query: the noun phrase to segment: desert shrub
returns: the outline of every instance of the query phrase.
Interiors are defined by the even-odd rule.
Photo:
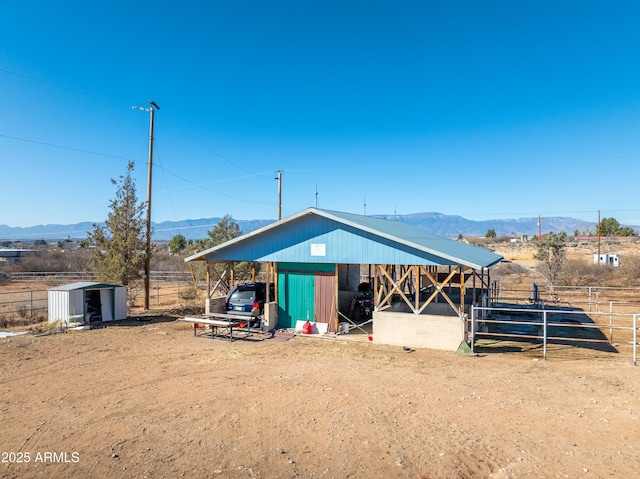
[[[193,300],[197,298],[197,290],[192,286],[185,289],[184,289],[179,292],[179,298],[183,300]]]
[[[171,254],[165,249],[158,249],[154,254],[151,261],[151,269],[155,271],[176,271],[176,272],[188,270],[188,266],[185,263],[183,257]]]
[[[79,249],[74,251],[40,251],[35,254],[23,258],[10,268],[14,271],[29,272],[57,272],[70,271],[79,272],[86,271],[88,266],[88,258],[89,252],[83,249]]]
[[[496,273],[502,276],[505,275],[522,275],[528,272],[527,268],[525,268],[519,264],[511,262],[503,262],[494,268]]]
[[[629,258],[624,258],[619,267],[615,268],[620,278],[621,284],[631,287],[634,286],[640,286],[640,256],[630,256]]]
[[[142,281],[131,281],[127,287],[127,304],[129,308],[133,308],[136,306],[136,302],[139,296],[144,293],[144,286]]]
[[[26,305],[22,304],[21,304],[17,306],[17,313],[20,318],[24,319],[28,317],[29,315],[29,310]]]

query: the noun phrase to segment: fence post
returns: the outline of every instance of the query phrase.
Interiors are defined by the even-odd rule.
[[[634,365],[637,365],[637,316],[638,315],[634,314],[633,319],[633,359]]]
[[[29,313],[29,317],[32,318],[33,316],[33,291],[30,291],[30,296]]]
[[[547,352],[547,310],[543,311],[543,356],[544,360],[546,360]]]
[[[471,351],[473,355],[474,353],[475,336],[476,326],[476,305],[472,303],[471,308]]]
[[[613,314],[612,316],[613,310],[613,301],[609,301],[609,324],[610,340],[610,344],[614,343],[613,342],[613,327],[612,329],[613,323]]]

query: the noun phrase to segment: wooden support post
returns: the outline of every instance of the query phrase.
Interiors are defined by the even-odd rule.
[[[421,277],[420,273],[420,269],[418,265],[414,265],[414,274],[415,278],[414,283],[414,311],[419,311],[420,293],[420,281]]]
[[[460,277],[459,281],[460,289],[460,314],[462,315],[464,314],[465,298],[465,294],[466,290],[464,274],[464,268],[463,266],[459,266]]]

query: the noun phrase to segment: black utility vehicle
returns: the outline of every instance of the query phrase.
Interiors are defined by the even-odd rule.
[[[252,316],[256,317],[262,315],[264,311],[266,284],[262,282],[246,283],[235,285],[226,297],[224,305],[227,313],[231,314]],[[274,288],[272,283],[270,287],[269,301],[273,301],[274,297]]]

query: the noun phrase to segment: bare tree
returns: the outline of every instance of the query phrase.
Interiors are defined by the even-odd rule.
[[[539,260],[538,271],[547,283],[552,292],[557,282],[561,271],[564,265],[566,258],[564,249],[566,246],[566,233],[564,232],[557,234],[550,232],[540,244],[540,246],[533,259]]]

